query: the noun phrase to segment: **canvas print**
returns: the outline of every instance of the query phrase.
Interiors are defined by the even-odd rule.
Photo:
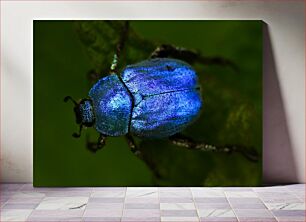
[[[38,21],[34,22],[34,186],[256,186],[261,184],[262,163],[262,21],[105,21],[101,20],[59,21]]]

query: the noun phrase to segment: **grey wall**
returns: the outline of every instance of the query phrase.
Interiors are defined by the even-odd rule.
[[[33,28],[32,23],[33,19],[174,19],[260,19],[266,23],[264,30],[264,151],[264,182],[272,183],[305,182],[305,62],[305,10],[304,1],[291,1],[162,1],[130,2],[120,1],[116,2],[98,1],[89,3],[78,1],[59,1],[51,2],[25,1],[1,2],[1,135],[1,182],[32,182],[33,152],[32,128],[33,114],[33,51]]]

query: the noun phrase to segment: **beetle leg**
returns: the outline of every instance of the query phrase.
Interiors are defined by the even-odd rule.
[[[150,57],[153,58],[165,58],[169,57],[183,60],[191,64],[196,63],[200,63],[206,65],[216,65],[227,66],[235,70],[235,71],[239,71],[237,65],[233,62],[227,59],[220,57],[205,57],[201,55],[201,53],[191,50],[188,49],[167,44],[163,44],[155,49],[151,55]]]
[[[137,147],[136,143],[134,139],[131,135],[128,134],[125,136],[129,146],[131,150],[135,155],[139,157],[141,156],[141,152],[140,151]]]
[[[127,21],[126,20],[122,31],[121,34],[119,41],[116,47],[116,53],[114,55],[112,63],[110,69],[110,73],[117,73],[117,68],[120,56],[123,49],[128,36],[129,26],[129,22]]]
[[[153,58],[161,58],[174,57],[172,58],[182,59],[190,63],[196,59],[198,53],[194,51],[179,47],[167,44],[162,44],[162,45],[157,47],[152,53],[150,57]]]
[[[207,152],[218,152],[229,153],[236,152],[240,153],[249,160],[253,162],[257,162],[259,158],[259,154],[257,152],[254,148],[247,147],[239,145],[233,145],[217,146],[205,143],[206,142],[198,142],[181,134],[176,134],[168,138],[172,143],[178,146],[193,150],[199,150]]]
[[[100,135],[97,142],[95,143],[96,142],[91,142],[89,141],[89,137],[87,134],[87,142],[86,140],[87,144],[87,149],[94,153],[96,153],[98,150],[103,148],[105,144],[106,140],[106,136],[105,136],[102,134],[100,134]]]

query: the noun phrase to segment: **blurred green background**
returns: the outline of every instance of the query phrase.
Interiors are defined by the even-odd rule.
[[[93,82],[88,81],[87,74],[91,69],[106,76],[122,26],[122,21],[34,21],[34,186],[255,186],[261,184],[262,161],[255,163],[248,160],[238,153],[227,154],[193,151],[171,145],[167,140],[147,141],[136,140],[145,156],[144,162],[133,155],[123,137],[107,138],[107,145],[94,155],[85,148],[85,138],[88,133],[93,141],[99,134],[93,129],[84,130],[81,139],[75,139],[70,135],[78,130],[75,120],[72,103],[63,103],[63,98],[68,95],[78,99],[86,97]],[[149,57],[151,51],[160,44],[166,43],[197,50],[207,57],[217,56],[229,59],[239,67],[238,72],[229,67],[216,65],[194,64],[199,77],[202,90],[203,108],[200,118],[182,133],[198,140],[203,140],[214,145],[235,144],[254,147],[261,155],[262,151],[262,21],[130,21],[131,32],[120,62],[120,69],[127,64],[139,62]]]

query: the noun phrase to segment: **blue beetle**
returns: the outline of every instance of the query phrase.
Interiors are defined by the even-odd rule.
[[[165,58],[153,58],[128,66],[122,71],[120,75],[112,74],[98,80],[90,90],[87,98],[83,99],[78,103],[74,101],[76,105],[74,109],[76,115],[77,123],[80,124],[80,132],[83,125],[89,127],[94,127],[100,134],[99,142],[100,144],[89,148],[94,151],[102,147],[107,136],[119,136],[126,135],[130,141],[133,136],[144,138],[166,138],[180,132],[196,119],[200,112],[202,105],[202,101],[196,73],[190,65],[183,61],[177,59]],[[73,133],[74,137],[79,137],[81,134]],[[71,99],[71,97],[66,97],[65,100]],[[135,146],[133,141],[130,145]]]
[[[74,110],[76,117],[76,122],[80,124],[79,133],[74,133],[73,137],[81,137],[82,126],[89,127],[94,127],[98,131],[100,135],[97,142],[91,142],[87,140],[87,148],[94,152],[100,149],[105,145],[105,141],[108,136],[120,136],[125,135],[132,152],[141,157],[140,151],[137,147],[135,142],[133,136],[152,139],[159,138],[169,138],[172,143],[185,148],[206,151],[215,151],[229,153],[234,151],[242,153],[245,157],[252,161],[258,161],[258,154],[256,150],[239,145],[235,145],[217,146],[208,144],[204,142],[197,142],[179,133],[194,121],[199,115],[202,105],[200,89],[197,76],[194,70],[188,63],[216,64],[217,65],[228,66],[237,71],[237,66],[229,60],[218,57],[204,57],[199,53],[187,49],[164,44],[159,47],[151,54],[150,59],[128,66],[119,74],[117,70],[118,61],[120,54],[124,47],[125,42],[128,37],[129,23],[125,21],[116,50],[110,70],[110,75],[98,80],[89,91],[88,97],[77,102],[69,96],[65,97],[64,101],[72,100],[75,105]]]

